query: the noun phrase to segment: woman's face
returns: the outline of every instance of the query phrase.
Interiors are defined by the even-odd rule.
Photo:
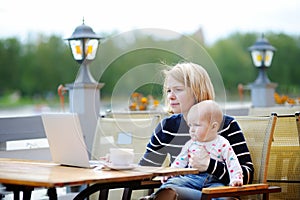
[[[167,87],[167,97],[169,104],[171,108],[174,113],[181,113],[185,116],[186,116],[189,110],[195,103],[195,99],[192,93],[191,88],[185,87],[185,85],[173,78],[174,77],[169,76],[166,81]]]

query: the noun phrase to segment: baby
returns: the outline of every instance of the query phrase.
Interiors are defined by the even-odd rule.
[[[230,144],[225,138],[218,134],[218,131],[222,124],[223,118],[223,114],[221,109],[218,104],[214,101],[210,100],[206,100],[199,103],[191,107],[187,117],[187,121],[190,128],[189,131],[191,138],[184,146],[181,152],[172,164],[172,167],[192,167],[189,163],[189,159],[192,154],[200,154],[204,151],[208,152],[211,158],[224,162],[227,166],[229,173],[231,186],[242,186],[243,182],[242,169],[237,158],[237,157]]]

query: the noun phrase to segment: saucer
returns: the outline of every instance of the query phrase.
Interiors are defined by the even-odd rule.
[[[119,170],[124,170],[133,169],[137,166],[136,164],[124,165],[114,165],[111,163],[106,163],[105,166],[106,167],[110,169]]]

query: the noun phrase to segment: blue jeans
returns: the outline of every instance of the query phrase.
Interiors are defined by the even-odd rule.
[[[201,190],[203,189],[201,188],[211,187],[224,186],[224,184],[222,183],[216,178],[214,176],[207,173],[201,173],[194,175],[190,175],[178,176],[170,178],[161,186],[159,190],[165,188],[170,188],[174,189],[177,193],[178,195],[178,199],[183,200],[190,200],[197,199],[197,200],[201,199],[202,194]]]

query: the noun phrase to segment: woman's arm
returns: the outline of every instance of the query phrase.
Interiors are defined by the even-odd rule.
[[[161,166],[163,163],[167,155],[168,154],[162,151],[162,150],[164,146],[161,141],[162,141],[163,127],[164,120],[158,124],[153,133],[148,144],[147,143],[146,151],[141,159],[139,163],[139,165],[146,166]]]
[[[158,125],[154,131],[148,144],[146,148],[146,151],[139,163],[140,165],[149,166],[161,166],[166,158],[167,154],[170,154],[172,163],[181,150],[184,145],[190,138],[188,131],[188,127],[182,117],[182,115],[175,114],[162,120]]]

